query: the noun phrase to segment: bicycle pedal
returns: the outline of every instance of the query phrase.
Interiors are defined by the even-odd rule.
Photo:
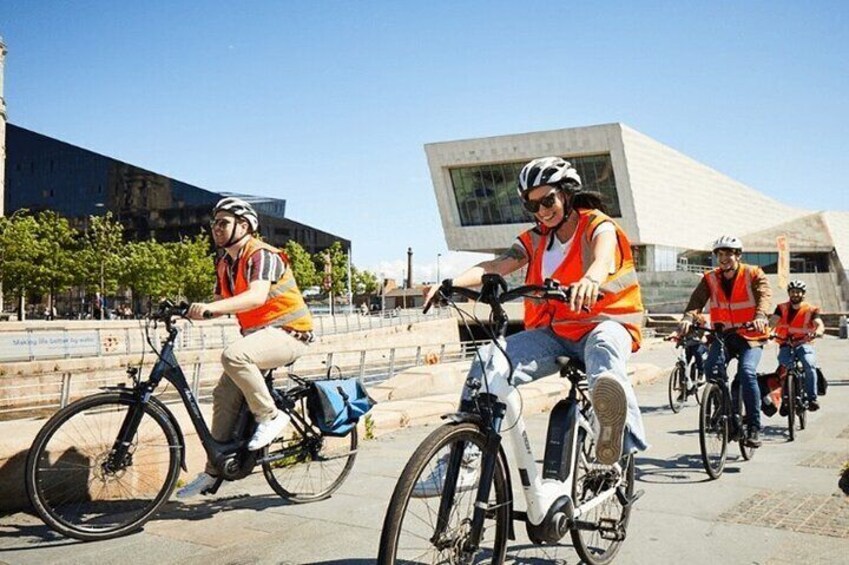
[[[224,479],[219,477],[216,480],[214,484],[206,489],[202,490],[200,494],[205,495],[215,495],[224,481]]]
[[[601,518],[598,522],[598,531],[602,539],[610,541],[623,541],[625,538],[625,531],[621,526],[619,521],[609,518]]]

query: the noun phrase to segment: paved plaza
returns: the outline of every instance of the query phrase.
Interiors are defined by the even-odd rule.
[[[646,491],[636,507],[618,563],[737,564],[846,563],[849,552],[849,499],[837,491],[838,469],[849,453],[849,341],[828,338],[817,343],[820,361],[832,384],[821,411],[809,415],[808,428],[798,433],[795,443],[787,442],[785,418],[765,418],[764,445],[749,462],[742,462],[735,444],[730,447],[731,458],[721,479],[710,482],[703,469],[699,455],[697,408],[692,400],[677,416],[668,408],[665,378],[637,388],[653,448],[638,458],[637,487]],[[274,495],[259,473],[241,482],[225,485],[215,497],[184,503],[172,500],[140,533],[107,542],[83,543],[55,535],[31,514],[21,513],[0,517],[0,564],[89,563],[306,564],[338,565],[374,563],[385,509],[399,473],[416,445],[434,428],[430,425],[402,429],[363,443],[352,474],[340,490],[329,501],[291,506]],[[571,564],[579,562],[570,544],[544,551],[529,544],[522,527],[516,527],[519,538],[508,546],[508,562],[518,564],[557,562]],[[656,344],[639,353],[634,360],[669,367],[674,361],[674,353],[668,344]],[[548,416],[544,414],[528,417],[529,431],[540,455]],[[764,355],[761,370],[774,367],[775,349],[772,345]]]

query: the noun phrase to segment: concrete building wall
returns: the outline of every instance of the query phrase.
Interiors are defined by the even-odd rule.
[[[625,156],[618,123],[586,127],[427,144],[425,148],[436,198],[448,247],[455,250],[492,251],[508,248],[520,232],[531,227],[532,223],[482,226],[462,226],[448,168],[454,167],[523,161],[546,155],[568,155],[572,156],[610,154],[615,176],[622,215],[620,223],[631,237],[635,237],[637,227],[633,203],[630,194]]]
[[[631,191],[634,203],[637,228],[633,243],[707,250],[711,242],[722,234],[741,235],[763,229],[782,221],[787,221],[810,213],[787,206],[732,179],[705,165],[626,126],[621,125],[629,182],[623,189]],[[617,184],[620,177],[617,170]]]

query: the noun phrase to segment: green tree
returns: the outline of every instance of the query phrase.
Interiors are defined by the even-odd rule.
[[[366,270],[360,271],[352,266],[353,292],[355,294],[372,294],[377,292],[380,285],[376,275],[371,272]]]
[[[319,262],[319,273],[324,273],[327,255],[329,254],[331,267],[331,290],[335,296],[342,296],[347,294],[348,278],[348,257],[340,242],[336,241],[324,252],[315,256],[315,260]]]
[[[24,317],[25,298],[27,289],[31,288],[31,282],[38,277],[38,266],[33,263],[32,256],[34,252],[38,247],[38,223],[34,217],[27,214],[27,210],[21,210],[7,217],[0,217],[0,275],[6,295],[16,297],[18,301],[18,319],[23,321]]]
[[[211,245],[209,238],[204,232],[192,238],[185,237],[180,242],[168,244],[170,250],[175,272],[173,278],[176,285],[174,295],[185,297],[186,301],[193,302],[206,301],[212,298],[216,277],[213,255],[210,251]]]
[[[85,246],[81,255],[85,258],[86,270],[85,278],[87,287],[98,289],[103,298],[107,293],[112,294],[117,290],[119,277],[123,268],[123,228],[121,224],[113,219],[111,211],[102,216],[89,216],[84,239]],[[101,319],[105,314],[101,309]]]
[[[313,257],[298,243],[295,240],[291,239],[284,245],[283,249],[289,258],[291,268],[298,286],[302,291],[310,287],[320,284],[320,278],[315,265]]]
[[[169,291],[176,286],[172,282],[176,273],[175,263],[173,253],[164,245],[153,240],[130,242],[125,245],[123,267],[120,274],[119,283],[123,286],[130,289],[132,294],[134,312],[138,311],[139,306],[147,299],[157,299],[170,294]]]
[[[36,214],[36,234],[37,244],[32,256],[32,261],[37,270],[31,284],[34,291],[47,292],[49,297],[48,308],[52,309],[55,305],[55,295],[69,288],[74,283],[74,273],[81,267],[77,252],[78,248],[77,233],[71,226],[67,219],[52,211],[43,211]]]

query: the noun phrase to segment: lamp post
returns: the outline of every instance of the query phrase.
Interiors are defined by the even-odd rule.
[[[436,283],[437,285],[441,284],[440,269],[440,263],[441,253],[438,253],[437,255],[436,268],[437,266],[436,273]]]

